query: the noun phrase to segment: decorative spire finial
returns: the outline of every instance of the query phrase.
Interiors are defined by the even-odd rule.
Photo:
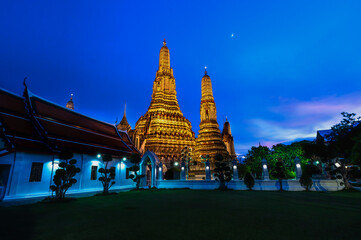
[[[207,66],[205,66],[205,75],[207,75]]]
[[[166,39],[164,37],[163,45],[166,46]]]
[[[70,100],[74,99],[73,98],[73,93],[71,93],[71,97]]]
[[[226,122],[228,122],[227,115],[226,117]]]
[[[26,76],[23,81],[23,85],[27,88],[26,82],[27,78]]]
[[[125,101],[124,113],[124,117],[126,117],[126,103]]]

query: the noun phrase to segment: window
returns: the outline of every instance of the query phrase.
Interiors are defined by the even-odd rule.
[[[129,169],[127,167],[126,172],[126,179],[129,179]]]
[[[111,179],[113,179],[114,181],[115,177],[115,169],[116,171],[115,167],[111,167],[111,169],[110,167],[111,173],[113,172],[113,174],[112,174],[110,174]]]
[[[43,165],[43,163],[33,162],[32,165],[30,175],[29,182],[40,182],[42,177]]]
[[[91,180],[97,180],[97,170],[98,166],[92,166],[91,171]]]

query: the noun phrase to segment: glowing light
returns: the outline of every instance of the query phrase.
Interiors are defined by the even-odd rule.
[[[263,169],[267,170],[265,169],[267,169],[267,165],[263,165]]]
[[[123,169],[125,168],[125,165],[122,161],[120,165],[122,170]]]
[[[300,168],[301,166],[298,162],[296,165],[297,168]]]
[[[340,163],[336,162],[335,165],[337,168],[341,167]]]
[[[209,170],[209,166],[206,166],[206,169]]]
[[[235,169],[237,169],[237,166],[235,165],[232,167]]]
[[[181,167],[181,170],[184,170],[184,167]]]
[[[163,168],[159,167],[159,171],[162,171],[162,169]]]
[[[95,166],[99,166],[99,161],[94,160],[96,161],[91,161],[92,165]]]
[[[231,38],[235,37],[234,36],[233,32],[231,35]]]
[[[121,160],[126,161],[127,160],[126,157],[122,157],[124,158]]]
[[[319,163],[319,161],[314,162],[318,165]]]
[[[101,154],[99,154],[98,153],[97,158],[101,158]]]
[[[175,166],[179,166],[177,165],[180,163],[176,162],[174,164]]]

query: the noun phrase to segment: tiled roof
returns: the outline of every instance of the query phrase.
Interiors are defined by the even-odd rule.
[[[25,89],[23,98],[0,88],[0,120],[3,126],[2,131],[3,138],[7,141],[10,149],[15,150],[20,149],[39,152],[57,152],[66,149],[78,153],[94,154],[103,153],[108,153],[114,156],[122,156],[131,154],[137,152],[127,133],[122,131],[118,131],[115,126],[86,116],[53,103],[35,95]]]

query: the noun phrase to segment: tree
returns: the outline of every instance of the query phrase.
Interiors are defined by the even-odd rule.
[[[313,184],[312,177],[313,174],[320,174],[321,172],[319,168],[313,164],[307,164],[309,165],[305,165],[303,168],[302,174],[299,181],[302,187],[303,187],[307,190],[305,191],[309,191]]]
[[[280,185],[280,191],[283,191],[283,186],[282,181],[285,177],[285,170],[283,162],[281,158],[279,159],[278,160],[278,161],[275,166],[275,176],[278,180]]]
[[[266,146],[259,146],[257,147],[253,146],[248,152],[246,157],[245,164],[249,166],[251,170],[251,172],[255,174],[256,178],[260,178],[262,175],[262,168],[261,163],[262,159],[264,159],[269,160],[270,154],[270,149]]]
[[[109,193],[109,189],[115,184],[115,181],[111,181],[115,176],[115,169],[113,168],[109,168],[108,170],[108,163],[112,161],[113,160],[111,155],[109,154],[105,154],[102,156],[102,160],[105,164],[105,166],[104,168],[100,168],[98,171],[101,175],[98,180],[101,181],[101,182],[103,186],[103,194],[107,194]]]
[[[249,172],[248,171],[245,175],[244,179],[244,183],[245,183],[249,190],[252,190],[253,186],[254,188],[255,183],[254,179],[251,173]]]
[[[139,166],[139,165],[141,161],[141,156],[137,153],[133,153],[130,158],[130,162],[134,165],[128,169],[134,173],[129,176],[136,184],[136,189],[138,190],[140,186],[140,182],[143,177],[145,177],[145,175],[143,174],[139,174],[140,167]]]
[[[300,142],[295,142],[289,145],[282,144],[278,144],[273,146],[268,160],[268,164],[270,167],[270,177],[273,178],[277,178],[275,171],[276,167],[276,165],[279,161],[279,159],[282,159],[284,170],[284,174],[285,174],[284,178],[286,179],[295,177],[295,169],[294,160],[297,156],[301,160],[301,164],[302,166],[306,164],[306,163],[310,160],[304,157],[304,152],[301,146]]]
[[[343,119],[337,124],[331,127],[331,133],[327,136],[330,140],[328,146],[328,152],[330,158],[341,157],[347,159],[349,159],[352,154],[352,149],[355,144],[361,137],[361,133],[359,124],[361,117],[356,117],[355,113],[342,112]]]
[[[250,166],[246,164],[238,163],[237,166],[238,174],[240,179],[243,179],[248,172],[250,172]]]
[[[77,182],[78,181],[74,178],[76,174],[80,172],[80,168],[77,168],[75,165],[77,161],[71,158],[73,158],[73,153],[72,153],[68,151],[63,151],[59,154],[59,158],[62,162],[59,163],[59,167],[56,171],[53,179],[54,185],[51,185],[50,188],[54,193],[55,191],[55,200],[61,200],[65,198],[65,195],[67,191],[71,186]]]
[[[226,183],[230,181],[232,178],[232,173],[231,169],[229,165],[230,164],[229,162],[225,162],[224,159],[223,155],[219,154],[216,154],[214,158],[215,158],[215,167],[214,172],[215,180],[219,182],[220,183],[219,188],[219,190],[226,190],[227,188]]]

